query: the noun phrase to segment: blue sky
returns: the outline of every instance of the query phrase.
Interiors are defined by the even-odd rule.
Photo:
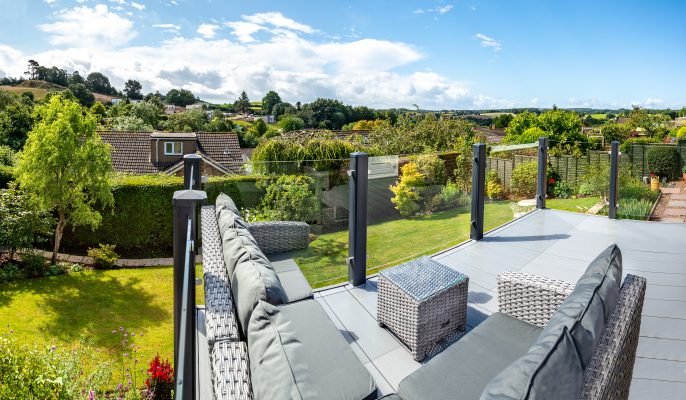
[[[29,58],[83,73],[102,71],[119,87],[130,77],[141,81],[146,92],[184,86],[208,101],[233,101],[243,89],[256,100],[268,90],[277,90],[285,100],[307,102],[319,97],[336,97],[348,103],[382,107],[419,107],[435,109],[539,106],[594,107],[626,107],[636,103],[650,107],[681,107],[686,105],[686,30],[684,1],[553,1],[501,0],[349,1],[95,0],[0,0],[0,75],[21,75]]]

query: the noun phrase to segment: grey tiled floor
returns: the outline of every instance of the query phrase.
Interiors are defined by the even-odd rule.
[[[468,315],[468,329],[473,328],[497,310],[495,276],[502,271],[521,271],[575,283],[593,258],[612,243],[617,243],[623,252],[624,272],[646,277],[648,281],[638,352],[630,395],[630,399],[684,399],[686,391],[686,224],[668,224],[622,220],[543,209],[488,233],[481,242],[468,242],[434,256],[436,260],[470,276]],[[316,297],[346,337],[355,352],[375,378],[382,394],[394,391],[402,379],[422,365],[413,360],[407,349],[391,334],[377,325],[376,318],[377,286],[374,278],[363,288],[343,286],[317,292]]]

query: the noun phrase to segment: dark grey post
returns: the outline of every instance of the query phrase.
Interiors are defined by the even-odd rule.
[[[197,190],[201,190],[201,162],[202,158],[196,154],[188,154],[184,156],[184,188],[187,189]],[[190,184],[192,179],[192,188]]]
[[[174,366],[176,382],[183,381],[183,399],[193,399],[195,392],[195,335],[196,329],[195,306],[195,258],[194,243],[197,236],[196,227],[196,212],[198,204],[207,200],[206,192],[191,190],[183,190],[174,192],[172,203],[174,218],[173,234],[174,284]],[[186,299],[186,305],[185,326],[181,326],[183,307],[182,300],[184,290],[187,290]],[[191,218],[191,243],[187,243],[188,237],[188,218]],[[188,280],[184,287],[184,273],[186,268],[189,268]],[[183,376],[177,376],[183,362]],[[190,258],[186,266],[186,255]],[[180,334],[181,330],[185,331],[185,335]],[[183,343],[179,343],[183,336]],[[180,359],[182,352],[184,357]]]
[[[486,144],[473,144],[472,182],[471,224],[470,231],[470,238],[473,240],[480,240],[483,238],[484,224],[484,203],[485,181],[486,159]]]
[[[609,203],[608,212],[609,219],[617,219],[618,188],[619,146],[619,141],[612,141],[611,144],[610,173]]]
[[[538,163],[537,184],[536,207],[538,209],[544,209],[546,205],[547,183],[547,159],[548,137],[540,137],[538,143]]]
[[[350,191],[349,228],[348,259],[348,263],[349,283],[354,286],[362,285],[366,283],[366,256],[367,234],[367,205],[368,183],[368,153],[356,152],[351,154],[349,187]]]

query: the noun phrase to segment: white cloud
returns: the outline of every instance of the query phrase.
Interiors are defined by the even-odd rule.
[[[442,15],[447,13],[451,11],[452,10],[454,6],[452,4],[448,4],[443,6],[438,6],[434,8],[422,9],[416,9],[412,12],[415,14],[434,13],[436,13]]]
[[[510,104],[505,100],[473,94],[466,83],[434,72],[412,71],[412,64],[426,57],[418,49],[407,43],[372,38],[350,39],[333,39],[312,27],[287,18],[278,13],[262,13],[243,17],[225,24],[233,30],[230,38],[208,37],[210,28],[197,29],[200,36],[193,38],[177,37],[146,46],[83,46],[75,40],[67,42],[71,46],[38,53],[24,54],[7,46],[0,45],[0,74],[19,76],[24,72],[26,59],[36,59],[43,65],[55,65],[70,71],[77,70],[85,75],[96,70],[107,75],[116,87],[121,88],[126,80],[134,77],[142,83],[146,92],[158,90],[163,93],[173,88],[183,87],[190,90],[203,99],[220,102],[235,100],[244,89],[251,98],[261,98],[268,90],[275,90],[288,102],[309,102],[319,97],[337,98],[347,103],[381,107],[410,107],[414,104],[433,109],[492,107]],[[179,32],[181,26],[162,22],[151,27]]]
[[[138,3],[134,2],[131,2],[130,4],[132,7],[137,9],[141,11],[146,9],[146,6],[143,4]]]
[[[445,14],[453,9],[453,5],[446,5],[444,6],[438,7],[434,10],[440,14]]]
[[[502,43],[494,39],[493,38],[481,33],[477,33],[476,38],[480,40],[483,47],[488,47],[492,48],[495,52],[499,52],[502,48]]]
[[[45,3],[51,5],[55,3],[57,1],[55,0],[43,0]]]
[[[38,25],[40,29],[50,35],[49,43],[56,45],[65,45],[77,47],[112,46],[124,45],[137,35],[131,21],[110,11],[106,5],[98,4],[93,8],[82,6],[63,10],[55,13],[56,22]]]
[[[416,9],[412,12],[415,14],[423,14],[425,11],[422,9]]]
[[[197,33],[201,34],[204,38],[209,39],[213,39],[216,35],[216,31],[221,27],[215,24],[207,24],[205,23],[200,25],[197,29]]]

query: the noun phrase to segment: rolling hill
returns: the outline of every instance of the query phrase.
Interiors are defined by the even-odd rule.
[[[45,81],[37,80],[27,80],[15,86],[0,86],[0,90],[5,90],[13,93],[20,94],[24,92],[31,92],[36,100],[43,100],[50,91],[62,91],[66,89],[65,87]],[[98,93],[93,93],[95,100],[104,103],[110,102],[115,97]]]

